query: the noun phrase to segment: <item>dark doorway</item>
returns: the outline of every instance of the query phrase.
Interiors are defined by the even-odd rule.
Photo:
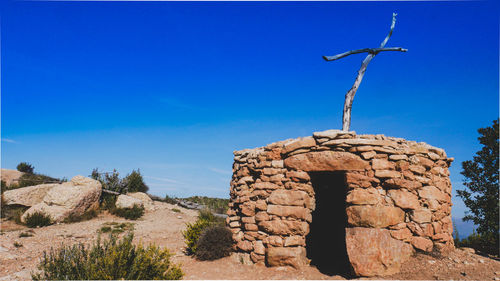
[[[311,181],[315,192],[316,207],[312,214],[312,222],[310,225],[310,232],[306,237],[307,258],[311,259],[311,264],[317,267],[320,272],[329,275],[341,275],[345,277],[349,277],[351,267],[348,259],[345,240],[345,228],[347,224],[346,207],[346,194],[347,190],[343,172],[310,172]]]

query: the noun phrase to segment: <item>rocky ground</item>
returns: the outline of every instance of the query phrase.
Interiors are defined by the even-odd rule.
[[[174,253],[173,261],[180,264],[185,274],[184,279],[345,279],[341,276],[331,276],[323,274],[313,266],[304,267],[299,270],[287,267],[269,268],[254,265],[242,264],[240,258],[236,255],[215,261],[197,261],[183,253],[185,244],[181,232],[185,227],[186,223],[195,221],[197,212],[165,203],[155,202],[154,208],[137,221],[130,221],[104,213],[89,221],[67,224],[58,224],[46,227],[33,229],[30,237],[19,237],[21,233],[27,233],[32,230],[8,221],[2,221],[0,226],[2,233],[0,237],[0,280],[29,280],[31,271],[35,271],[44,250],[64,244],[71,244],[79,242],[90,244],[96,239],[98,231],[102,226],[114,222],[129,222],[134,223],[135,241],[147,244],[153,243],[162,247],[166,247]],[[403,265],[401,272],[392,276],[371,279],[426,279],[483,280],[500,280],[500,262],[492,258],[477,255],[468,250],[458,249],[447,258],[439,259],[425,255],[416,255]],[[176,213],[173,208],[182,210]]]

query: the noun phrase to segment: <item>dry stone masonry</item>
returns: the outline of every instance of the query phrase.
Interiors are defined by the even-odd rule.
[[[330,130],[314,133],[313,136],[277,142],[260,148],[243,150],[234,152],[233,175],[230,188],[230,199],[227,222],[232,231],[236,250],[247,256],[255,263],[264,263],[269,266],[279,266],[288,265],[298,267],[309,263],[309,248],[307,236],[316,217],[314,211],[319,198],[315,197],[319,189],[313,180],[323,173],[341,176],[341,183],[329,185],[329,189],[338,189],[346,202],[339,213],[325,215],[338,224],[336,217],[346,216],[346,222],[341,227],[345,234],[339,241],[328,241],[345,245],[350,269],[355,275],[362,276],[389,275],[398,272],[401,264],[416,250],[428,253],[444,255],[453,248],[451,210],[451,187],[448,168],[454,159],[447,157],[444,150],[422,143],[380,135],[358,135],[354,132]],[[333,256],[329,262],[337,262]]]

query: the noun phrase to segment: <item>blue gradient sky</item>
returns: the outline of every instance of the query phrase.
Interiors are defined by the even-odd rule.
[[[321,57],[352,49],[378,46],[388,31],[393,11],[398,13],[396,28],[387,46],[400,46],[410,49],[407,53],[381,53],[371,62],[354,102],[351,128],[359,133],[377,133],[425,142],[445,149],[455,160],[450,170],[454,190],[462,188],[461,162],[471,158],[479,148],[476,129],[490,125],[499,114],[499,30],[498,5],[491,1],[463,2],[312,2],[215,2],[211,3],[191,2],[34,2],[4,1],[1,6],[1,135],[1,166],[12,169],[21,161],[31,162],[39,172],[53,176],[70,178],[78,174],[89,175],[94,167],[109,171],[115,168],[123,174],[140,167],[153,194],[178,196],[201,195],[228,197],[233,150],[262,146],[275,141],[309,135],[315,131],[340,128],[344,94],[351,86],[364,55],[354,55],[335,62],[324,62]],[[463,202],[454,197],[453,217],[461,217],[464,211]]]

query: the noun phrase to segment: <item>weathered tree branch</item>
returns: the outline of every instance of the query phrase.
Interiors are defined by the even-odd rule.
[[[369,53],[363,61],[355,81],[351,89],[346,93],[343,114],[343,120],[342,131],[349,131],[351,118],[351,110],[354,97],[366,71],[367,66],[374,57],[379,53],[383,51],[398,51],[405,52],[408,50],[400,47],[394,47],[384,48],[393,32],[395,26],[397,13],[393,13],[392,23],[388,34],[385,39],[381,43],[379,48],[368,48],[353,50],[332,56],[322,56],[327,61],[334,61],[353,54],[365,53],[365,52]]]
[[[395,26],[397,13],[393,13],[393,16],[391,25],[390,30],[388,34],[384,40],[381,44],[379,48],[384,48],[385,46],[392,34]]]
[[[406,52],[409,50],[399,47],[390,47],[388,48],[367,48],[355,50],[348,51],[334,56],[323,56],[323,58],[327,61],[332,61],[340,59],[348,56],[353,54],[366,53],[364,52],[375,54],[375,55],[383,51],[397,51]]]

